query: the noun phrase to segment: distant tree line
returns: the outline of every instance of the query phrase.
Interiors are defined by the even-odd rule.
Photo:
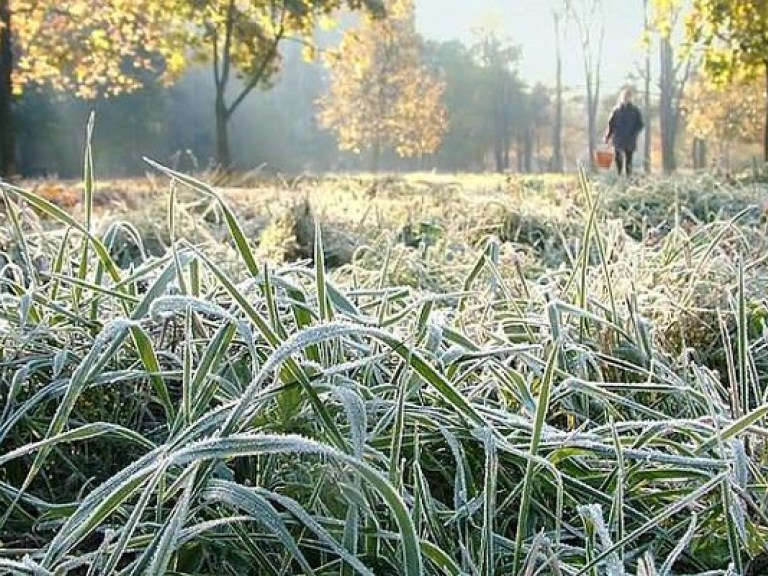
[[[80,169],[80,152],[86,119],[91,108],[97,111],[96,141],[99,167],[103,174],[132,175],[145,169],[140,156],[147,155],[189,171],[208,167],[258,168],[283,172],[423,169],[519,172],[574,170],[578,163],[589,163],[615,96],[601,91],[602,0],[560,0],[553,5],[556,44],[552,59],[556,85],[528,85],[518,72],[521,53],[514,40],[481,30],[470,43],[425,41],[416,31],[413,0],[168,0],[141,0],[113,5],[106,0],[74,0],[60,5],[50,0],[0,0],[0,174],[76,176]],[[646,167],[671,172],[681,165],[700,169],[722,162],[729,166],[755,152],[760,142],[768,155],[768,44],[766,3],[748,0],[737,5],[723,0],[643,0],[637,4],[645,23],[646,62],[626,79],[638,87],[647,125],[643,149]],[[582,51],[586,90],[570,91],[562,86],[562,38],[576,32]]]
[[[480,34],[474,43],[424,41],[415,31],[412,1],[397,0],[386,21],[372,14],[361,18],[347,17],[339,51],[332,50],[339,42],[339,32],[315,40],[315,49],[325,57],[312,60],[304,59],[307,43],[285,42],[280,52],[280,73],[269,76],[274,82],[238,101],[237,120],[228,131],[223,156],[221,148],[219,113],[212,114],[221,98],[235,102],[249,87],[248,77],[234,77],[223,94],[217,80],[200,65],[188,67],[175,83],[147,82],[138,89],[116,93],[97,92],[87,99],[74,87],[32,82],[14,101],[14,121],[16,171],[29,175],[77,176],[80,169],[80,152],[86,117],[91,109],[97,110],[96,142],[99,165],[104,174],[134,174],[143,171],[142,155],[152,156],[186,169],[198,169],[221,164],[294,172],[298,171],[437,168],[443,170],[542,171],[552,169],[551,128],[551,93],[544,85],[526,87],[517,71],[521,51],[512,43],[491,33]],[[351,73],[362,62],[372,63],[367,77],[356,82]],[[377,53],[381,58],[374,71],[372,64]]]
[[[138,91],[144,87],[174,82],[193,65],[207,65],[211,73],[214,89],[213,112],[216,154],[219,165],[231,166],[229,131],[233,116],[253,90],[270,86],[281,67],[282,45],[290,41],[311,45],[318,27],[333,21],[333,15],[342,8],[368,11],[381,17],[385,15],[383,0],[133,0],[129,2],[113,2],[109,0],[0,0],[0,174],[7,175],[16,168],[17,134],[14,99],[24,92],[39,87],[87,99],[96,99]]]

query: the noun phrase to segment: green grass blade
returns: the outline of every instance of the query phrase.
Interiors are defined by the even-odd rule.
[[[43,566],[54,568],[67,553],[100,526],[125,502],[143,489],[147,481],[156,473],[158,465],[164,464],[158,461],[157,453],[152,451],[102,484],[85,498],[74,513],[70,515],[50,544],[42,562]]]
[[[720,442],[724,443],[746,432],[751,427],[768,416],[768,403],[764,405],[733,422],[713,436],[701,444],[696,450],[696,454],[702,454],[713,448]]]
[[[165,468],[161,466],[157,468],[153,475],[148,481],[130,515],[127,519],[125,523],[120,529],[120,535],[117,541],[111,549],[110,554],[101,570],[102,574],[111,574],[128,549],[128,545],[149,505],[150,498],[156,495],[156,489],[166,472]]]
[[[422,554],[428,559],[445,574],[449,576],[463,576],[463,572],[450,555],[434,544],[423,539],[420,543]]]
[[[173,405],[169,391],[164,380],[161,375],[161,367],[156,353],[150,338],[146,332],[139,326],[130,326],[131,335],[137,351],[147,373],[156,395],[165,412],[166,421],[170,423],[174,421],[175,417],[175,409]]]
[[[20,197],[40,211],[49,217],[65,225],[78,230],[87,237],[111,278],[118,285],[121,281],[121,274],[119,269],[111,257],[108,251],[102,242],[83,226],[76,221],[65,211],[54,204],[30,192],[4,182],[0,182],[0,188]]]
[[[667,557],[659,570],[659,576],[673,576],[672,567],[673,569],[675,563],[685,549],[691,542],[695,534],[696,528],[698,524],[698,517],[696,513],[693,513],[688,528],[683,536]]]
[[[646,532],[656,527],[660,526],[663,522],[702,497],[718,486],[726,478],[725,474],[719,474],[703,485],[667,507],[644,524],[627,535],[621,540],[617,541],[614,545],[597,555],[577,572],[575,576],[581,576],[600,564],[605,559],[621,547],[634,540]]]
[[[19,575],[40,576],[55,576],[54,573],[49,571],[38,565],[33,561],[31,559],[27,558],[20,562],[4,558],[0,558],[0,572],[8,571],[9,574]]]
[[[208,501],[226,504],[240,511],[248,513],[257,522],[264,525],[270,533],[274,534],[283,547],[298,563],[304,574],[316,574],[280,515],[262,494],[235,483],[229,482],[215,482],[203,492],[202,497]]]
[[[225,438],[215,438],[194,443],[173,453],[171,457],[175,464],[183,466],[190,463],[204,460],[234,458],[240,456],[252,456],[260,454],[311,454],[322,455],[348,465],[377,491],[392,513],[399,528],[402,546],[404,574],[408,576],[421,575],[423,569],[419,543],[412,520],[406,506],[393,486],[377,471],[366,463],[331,447],[296,435],[232,435]]]
[[[544,426],[550,407],[550,398],[558,356],[560,355],[561,342],[555,341],[552,346],[547,362],[545,371],[540,383],[541,388],[537,402],[537,408],[532,431],[529,453],[532,457],[537,456]],[[523,556],[523,541],[530,531],[528,525],[528,518],[531,505],[531,497],[534,481],[535,463],[533,459],[528,459],[523,480],[523,491],[519,511],[514,553],[513,568],[516,573],[519,569],[521,560]]]
[[[495,519],[497,507],[496,502],[497,492],[498,456],[494,437],[486,430],[484,439],[485,451],[485,475],[483,489],[483,524],[481,544],[481,556],[480,569],[481,573],[490,576],[495,575],[495,565],[497,559],[495,545]]]
[[[358,573],[369,576],[373,576],[373,572],[369,569],[351,552],[339,545],[335,538],[298,503],[294,500],[285,496],[259,488],[254,490],[268,500],[273,500],[288,511],[299,520],[325,544],[347,564],[351,568]]]
[[[198,465],[193,465],[190,469],[185,470],[183,474],[186,478],[182,495],[176,503],[173,511],[158,534],[156,547],[151,545],[145,549],[144,556],[152,559],[146,574],[167,574],[168,567],[185,523],[189,514],[192,497],[195,490]],[[137,565],[134,572],[137,576],[144,571],[137,571],[142,564],[141,560]]]
[[[327,292],[325,257],[321,228],[319,222],[315,221],[315,232],[314,255],[317,297],[318,301],[318,308],[321,321],[326,322],[333,319],[333,312]]]
[[[230,235],[234,242],[237,250],[251,276],[255,279],[259,274],[259,267],[244,232],[233,211],[213,188],[198,180],[166,167],[150,159],[145,157],[144,161],[157,170],[195,190],[212,198],[216,201],[224,216]]]
[[[0,466],[17,458],[37,452],[44,449],[49,449],[63,443],[69,443],[87,440],[100,437],[111,436],[122,438],[130,442],[152,449],[154,444],[138,433],[128,428],[114,424],[102,422],[84,424],[84,425],[46,438],[36,442],[29,443],[0,455]]]

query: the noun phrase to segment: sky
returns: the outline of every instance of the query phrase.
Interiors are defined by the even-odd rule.
[[[529,84],[540,82],[553,86],[555,82],[555,38],[552,11],[553,3],[563,0],[416,0],[418,28],[425,37],[438,40],[459,39],[471,43],[474,28],[492,26],[522,49],[522,57],[519,68],[521,78]],[[627,80],[627,76],[636,70],[644,61],[644,51],[640,43],[643,25],[642,0],[603,0],[605,34],[602,64],[603,90],[618,91]],[[563,48],[563,76],[566,87],[579,88],[585,85],[581,50],[575,30],[570,27]]]

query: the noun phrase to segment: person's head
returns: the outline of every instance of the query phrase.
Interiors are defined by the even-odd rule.
[[[633,94],[631,88],[627,87],[622,90],[619,95],[618,103],[619,105],[629,103],[631,103]]]

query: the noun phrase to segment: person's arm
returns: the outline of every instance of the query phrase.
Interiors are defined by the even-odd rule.
[[[608,126],[604,138],[604,142],[607,144],[614,132],[615,128],[616,111],[615,108],[612,112],[608,122]]]
[[[644,122],[642,116],[642,114],[639,109],[637,109],[636,122],[636,128],[638,135],[644,128]]]

